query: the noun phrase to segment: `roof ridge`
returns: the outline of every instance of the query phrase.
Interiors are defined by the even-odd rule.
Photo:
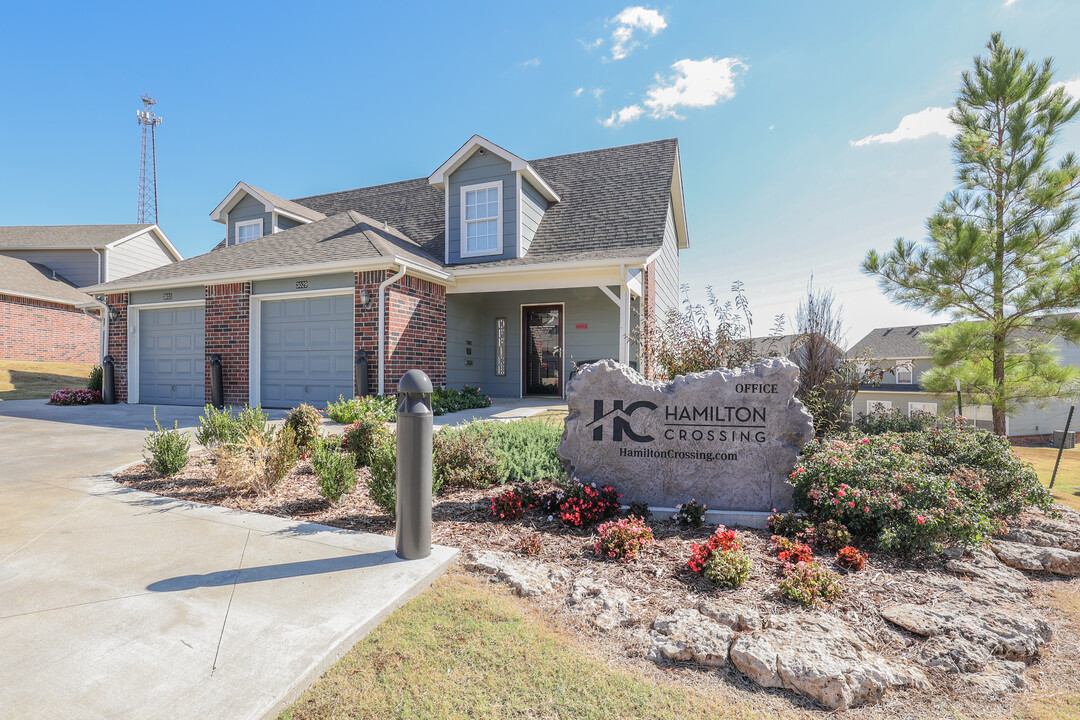
[[[678,137],[674,137],[623,145],[616,145],[603,148],[599,148],[571,153],[567,153],[539,158],[530,159],[526,162],[536,162],[548,160],[562,159],[570,157],[586,155],[620,149],[626,149],[672,142],[678,144]]]

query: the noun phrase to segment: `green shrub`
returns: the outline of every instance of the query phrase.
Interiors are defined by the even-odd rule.
[[[853,540],[852,535],[845,526],[834,519],[830,519],[809,527],[798,533],[797,538],[803,542],[810,545],[816,549],[829,552],[834,552],[851,544]]]
[[[629,504],[626,514],[627,517],[636,517],[646,522],[653,515],[647,503],[638,501],[634,501]]]
[[[702,503],[698,503],[696,500],[692,499],[686,503],[677,505],[675,514],[673,519],[679,527],[693,529],[703,527],[705,523],[704,517],[708,507]]]
[[[1014,457],[1007,439],[951,420],[925,430],[867,435],[854,431],[827,441],[812,441],[804,450],[800,465],[791,475],[796,506],[807,513],[815,524],[835,520],[857,536],[874,542],[879,548],[906,551],[937,551],[944,545],[970,546],[982,543],[1003,528],[1004,523],[1030,507],[1049,510],[1053,498],[1039,482],[1031,466]]]
[[[773,512],[768,519],[767,526],[770,531],[774,534],[793,539],[797,537],[799,533],[805,531],[812,524],[808,517],[803,513],[789,512],[785,513]]]
[[[87,384],[87,389],[91,391],[102,392],[103,388],[103,370],[101,366],[95,364],[92,368],[88,377]]]
[[[922,411],[916,411],[906,415],[896,408],[877,410],[869,414],[860,414],[853,426],[854,430],[866,435],[876,435],[888,432],[902,433],[913,432],[920,432],[941,426],[949,421],[934,414]]]
[[[341,452],[339,439],[335,437],[315,438],[309,446],[311,465],[317,477],[320,493],[334,504],[338,503],[343,495],[356,485],[355,459],[351,455]]]
[[[392,438],[393,434],[387,424],[372,414],[368,413],[360,416],[357,421],[347,426],[342,434],[341,445],[342,449],[353,456],[358,467],[370,465],[370,451],[373,445],[382,438]]]
[[[320,430],[321,414],[314,407],[305,403],[295,408],[290,412],[285,421],[285,426],[291,428],[295,434],[297,445],[302,452],[307,452],[315,440],[319,438]]]
[[[727,550],[718,549],[710,553],[704,564],[704,577],[716,586],[733,589],[742,585],[749,576],[752,568],[752,561],[749,555],[740,547]]]
[[[484,423],[493,440],[500,464],[500,473],[503,482],[522,483],[560,479],[565,476],[565,470],[557,451],[563,432],[562,426],[538,420],[521,420],[507,423],[498,422]]]
[[[437,389],[433,392],[432,404],[433,415],[440,415],[470,409],[488,408],[491,404],[490,397],[483,394],[478,387],[471,387],[466,385],[461,392],[453,388]]]
[[[379,438],[369,451],[369,468],[368,493],[371,500],[384,512],[390,515],[395,515],[396,507],[396,440],[391,437]]]
[[[473,488],[485,488],[502,482],[500,458],[496,452],[494,440],[484,424],[471,424],[459,428],[443,427],[433,437],[433,472],[437,485]]]
[[[237,413],[235,423],[240,438],[246,438],[253,434],[261,435],[265,440],[270,441],[273,437],[273,429],[268,427],[269,414],[262,410],[261,405],[253,407],[244,407]]]
[[[227,407],[222,410],[216,409],[213,405],[207,404],[204,408],[204,413],[199,419],[199,427],[195,435],[197,442],[207,448],[214,448],[237,443],[240,439],[240,433],[231,407]]]
[[[615,521],[611,521],[601,524],[598,529],[598,538],[593,546],[594,554],[600,557],[613,559],[625,563],[638,558],[641,551],[654,543],[653,531],[638,517],[627,517]]]
[[[347,398],[340,396],[338,401],[329,403],[326,408],[326,414],[332,421],[343,424],[352,424],[358,422],[363,416],[372,416],[384,422],[396,422],[397,399],[392,395],[381,396],[375,395]]]
[[[784,577],[779,584],[780,594],[784,597],[797,602],[806,607],[817,607],[823,604],[823,601],[835,599],[842,594],[843,586],[838,575],[834,572],[814,562],[801,562],[784,570]]]
[[[156,406],[153,413],[156,430],[151,431],[145,442],[144,449],[144,459],[152,470],[161,476],[170,477],[177,474],[185,468],[188,461],[190,440],[186,433],[179,431],[178,422],[174,421],[174,427],[170,429],[162,428],[156,417]]]

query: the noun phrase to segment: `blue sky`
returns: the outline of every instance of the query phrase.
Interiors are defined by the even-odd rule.
[[[625,2],[550,3],[542,8],[520,3],[220,3],[72,5],[10,2],[5,9],[0,84],[0,225],[135,222],[140,138],[135,118],[142,92],[156,96],[163,121],[158,134],[159,222],[185,257],[205,252],[224,236],[208,214],[240,179],[288,198],[426,176],[476,132],[528,159],[668,137],[680,138],[692,248],[683,254],[682,279],[699,299],[708,284],[723,292],[737,279],[746,283],[758,328],[767,328],[776,312],[792,315],[811,271],[820,287],[833,287],[845,310],[851,343],[876,326],[918,321],[925,315],[890,304],[857,268],[867,249],[887,247],[895,237],[922,238],[924,221],[955,181],[946,127],[938,110],[952,104],[962,72],[996,29],[1036,58],[1054,56],[1060,81],[1080,80],[1080,4],[1065,0],[953,1],[933,3],[675,3],[634,6]],[[1060,147],[1080,151],[1080,126],[1070,127]],[[910,131],[893,134],[908,115]]]

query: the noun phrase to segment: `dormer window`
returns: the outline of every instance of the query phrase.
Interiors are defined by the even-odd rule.
[[[896,380],[898,384],[912,384],[913,377],[912,368],[912,361],[907,361],[896,366]]]
[[[461,187],[461,196],[460,205],[463,210],[461,233],[462,242],[461,257],[467,257],[503,254],[502,223],[502,182],[488,183]]]
[[[263,219],[256,219],[255,220],[243,221],[237,222],[235,226],[235,243],[240,244],[263,236]]]

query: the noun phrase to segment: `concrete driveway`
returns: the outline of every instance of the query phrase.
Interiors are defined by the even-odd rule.
[[[130,490],[110,481],[107,471],[139,458],[146,427],[152,426],[151,408],[138,406],[48,407],[41,401],[0,401],[0,667],[0,705],[6,718],[257,718],[274,715],[384,617],[427,586],[446,568],[457,551],[436,547],[428,560],[405,562],[395,558],[393,537],[363,534],[170,499]],[[199,409],[164,407],[157,409],[162,424],[196,425]]]

